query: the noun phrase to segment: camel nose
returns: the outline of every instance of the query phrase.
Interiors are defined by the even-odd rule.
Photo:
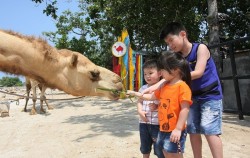
[[[121,77],[117,75],[117,74],[115,74],[112,81],[114,82],[112,83],[117,83],[122,82],[121,78],[119,78]]]
[[[116,84],[117,86],[117,90],[119,91],[123,91],[124,87],[122,83],[123,82],[120,82]]]

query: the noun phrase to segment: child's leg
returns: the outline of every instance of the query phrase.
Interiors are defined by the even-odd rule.
[[[223,150],[221,138],[217,135],[205,135],[209,145],[211,152],[213,156],[213,158],[222,158],[223,156]]]
[[[143,154],[143,158],[150,158],[150,154]]]
[[[222,108],[223,110],[222,100],[212,100],[204,102],[201,105],[201,131],[205,136],[209,145],[211,152],[214,158],[222,158],[223,155],[222,142],[219,136],[222,132],[221,130],[222,122]]]
[[[174,153],[170,153],[164,152],[164,154],[165,158],[183,158],[183,154],[182,153],[180,154]]]
[[[188,132],[190,136],[190,140],[193,153],[194,158],[201,158],[202,156],[202,141],[200,133],[201,133],[200,125],[201,123],[201,106],[198,101],[194,100],[193,99],[193,103],[190,109],[187,122],[187,132]]]
[[[151,135],[152,137],[154,149],[154,154],[159,158],[164,158],[163,152],[161,147],[160,146],[157,142],[159,130],[159,125],[154,125],[150,126],[152,127]]]
[[[201,158],[202,156],[202,139],[200,134],[190,134],[190,140],[191,144],[194,157],[195,158]]]
[[[143,155],[143,158],[148,158],[150,154],[151,150],[151,147],[153,143],[148,127],[149,125],[142,123],[139,124],[140,140],[141,144],[140,146],[140,150]]]
[[[180,142],[179,144],[171,142],[170,143],[170,138],[171,132],[159,132],[157,143],[159,143],[162,148],[163,148],[163,152],[165,157],[169,158],[173,157],[174,158],[182,158],[183,156],[184,151],[185,147],[186,135],[187,135],[186,131],[183,131],[181,135]]]

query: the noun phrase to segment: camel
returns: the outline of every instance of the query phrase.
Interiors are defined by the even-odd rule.
[[[120,77],[113,72],[103,67],[96,65],[83,55],[77,52],[66,49],[59,50],[49,45],[44,39],[20,34],[12,31],[0,30],[0,71],[11,73],[13,74],[27,76],[52,89],[58,89],[74,96],[96,96],[105,97],[114,100],[119,99],[119,93],[113,93],[116,92],[122,91],[123,87]],[[98,90],[99,88],[112,89],[111,91]]]
[[[33,104],[32,108],[30,112],[31,115],[33,115],[37,114],[36,107],[36,102],[37,98],[36,91],[37,87],[39,88],[41,92],[40,95],[40,113],[46,113],[43,107],[43,103],[44,101],[47,106],[48,110],[52,110],[53,108],[52,106],[48,104],[47,99],[46,101],[45,91],[47,87],[43,84],[42,84],[35,80],[28,77],[25,77],[26,92],[27,94],[24,110],[26,113],[27,111],[27,103],[28,105],[30,91],[32,90],[33,97],[32,95]]]

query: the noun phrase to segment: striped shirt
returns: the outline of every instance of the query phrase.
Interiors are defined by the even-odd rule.
[[[142,110],[146,112],[147,112],[146,116],[149,122],[147,122],[143,121],[140,117],[139,119],[139,123],[144,123],[156,125],[159,125],[158,118],[158,110],[156,109],[155,111],[151,111],[149,107],[149,104],[152,103],[157,104],[158,106],[159,102],[158,100],[150,101],[144,100],[142,103]],[[139,92],[141,92],[147,88],[148,88],[148,85],[144,85],[140,88]]]

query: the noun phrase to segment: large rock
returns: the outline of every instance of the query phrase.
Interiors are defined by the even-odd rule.
[[[0,115],[1,117],[5,117],[9,116],[10,103],[7,101],[3,101],[5,102],[0,102]]]

